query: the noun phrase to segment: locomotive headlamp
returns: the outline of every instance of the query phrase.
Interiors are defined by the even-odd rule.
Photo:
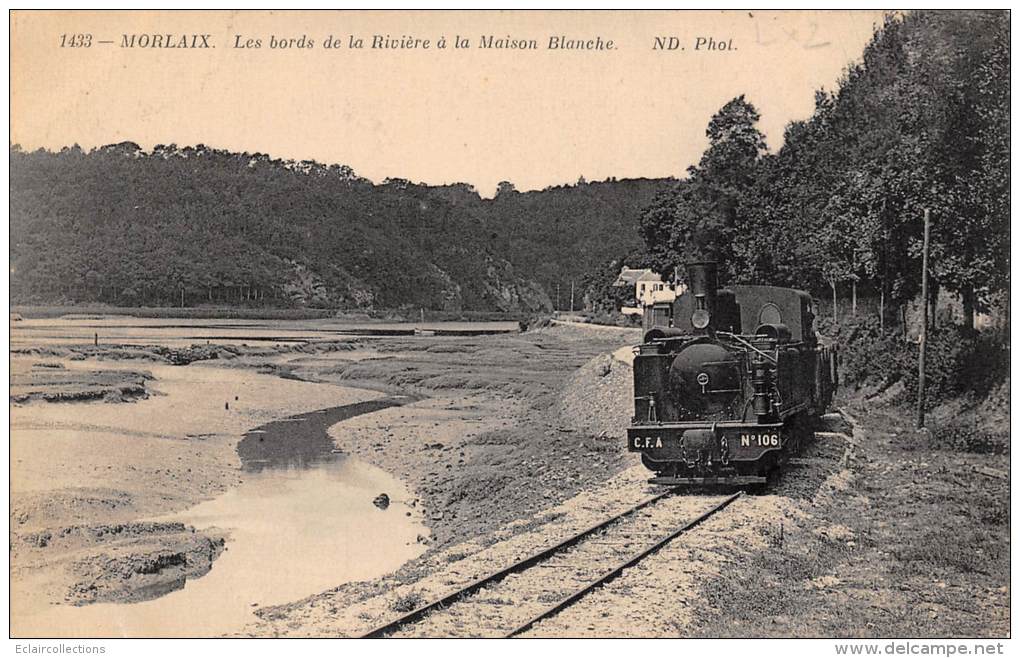
[[[708,311],[704,309],[698,309],[693,312],[691,319],[692,325],[697,329],[705,329],[710,324],[710,315]]]

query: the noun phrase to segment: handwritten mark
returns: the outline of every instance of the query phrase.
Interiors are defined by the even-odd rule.
[[[831,41],[819,41],[815,39],[818,36],[819,26],[817,22],[812,21],[809,26],[807,37],[802,36],[800,31],[796,27],[790,28],[781,28],[781,30],[786,36],[788,41],[799,43],[806,49],[814,49],[826,47],[830,45]],[[758,45],[767,46],[777,42],[778,38],[764,39],[762,35],[760,23],[755,20],[755,40]],[[748,15],[753,18],[753,14]]]

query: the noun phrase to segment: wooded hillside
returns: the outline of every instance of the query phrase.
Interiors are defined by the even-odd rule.
[[[120,305],[249,305],[351,308],[412,308],[525,312],[551,309],[558,283],[563,288],[609,257],[620,244],[639,246],[639,212],[669,181],[632,180],[585,183],[522,193],[503,183],[495,199],[483,199],[468,185],[428,186],[394,178],[375,185],[345,166],[277,160],[263,154],[235,153],[205,147],[158,146],[150,153],[129,142],[85,152],[75,146],[56,152],[11,150],[11,291],[15,303],[103,302]]]

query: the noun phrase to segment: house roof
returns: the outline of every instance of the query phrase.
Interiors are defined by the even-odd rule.
[[[643,281],[648,281],[661,282],[662,280],[660,276],[649,269],[634,269],[623,267],[619,275],[613,285],[618,286],[634,285],[636,283]]]

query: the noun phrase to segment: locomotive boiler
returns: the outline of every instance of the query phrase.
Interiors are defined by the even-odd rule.
[[[643,464],[657,474],[649,482],[671,485],[712,484],[763,485],[777,472],[782,461],[812,434],[817,419],[829,405],[838,382],[836,348],[814,332],[811,296],[800,290],[770,286],[736,285],[718,289],[717,263],[704,261],[687,266],[689,289],[670,304],[658,304],[647,317],[652,320],[641,345],[634,349],[634,416],[627,432],[629,451],[640,453]]]

